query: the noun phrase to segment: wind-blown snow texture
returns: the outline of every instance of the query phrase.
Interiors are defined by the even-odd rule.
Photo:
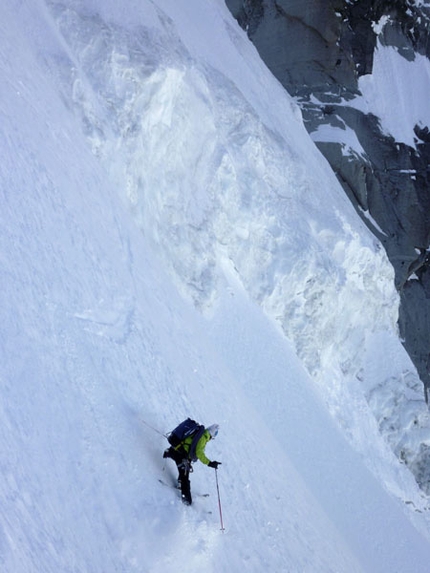
[[[393,424],[392,441],[414,448],[412,426],[426,432],[418,378],[396,336],[397,298],[392,286],[392,270],[382,250],[355,216],[331,172],[307,136],[296,107],[272,77],[220,1],[179,0],[50,3],[6,1],[0,7],[1,226],[1,431],[0,563],[3,572],[132,571],[159,573],[248,571],[335,572],[426,572],[430,555],[427,501],[379,433],[374,411],[405,416],[413,397],[417,402],[410,418]],[[226,533],[220,533],[214,471],[197,464],[192,477],[193,492],[210,492],[187,509],[157,478],[171,479],[173,468],[160,457],[166,440],[151,427],[165,433],[186,415],[222,425],[218,439],[208,445],[207,455],[224,463],[218,470]],[[382,402],[378,388],[388,381],[398,392],[395,405]],[[413,390],[401,390],[407,377]]]

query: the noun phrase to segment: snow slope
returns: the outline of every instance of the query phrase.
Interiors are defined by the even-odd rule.
[[[411,464],[419,464],[422,441],[430,442],[430,419],[423,399],[422,385],[402,346],[398,344],[396,331],[398,299],[393,280],[393,270],[383,250],[358,219],[329,168],[309,139],[297,108],[258,58],[254,49],[220,3],[196,3],[159,2],[132,8],[138,26],[129,23],[129,11],[95,1],[50,5],[55,24],[61,32],[67,57],[54,57],[62,95],[81,117],[84,132],[146,237],[163,258],[181,292],[201,310],[208,313],[216,302],[222,278],[220,267],[225,258],[235,266],[248,293],[278,322],[319,386],[331,412],[339,418],[364,454],[376,438],[377,428],[363,432],[361,411],[371,404],[370,418],[387,418],[387,437],[393,450]],[[391,354],[394,342],[395,373],[389,359],[359,388],[374,340],[382,332],[385,348],[380,355]],[[375,399],[382,384],[398,397],[389,407]],[[360,414],[355,418],[356,407],[344,418],[352,399],[359,403]],[[409,419],[406,429],[399,420]]]
[[[430,552],[426,502],[406,468],[399,463],[380,435],[356,374],[370,387],[387,376],[415,375],[396,338],[392,272],[382,251],[355,217],[331,173],[306,135],[296,108],[265,69],[220,1],[156,2],[68,2],[64,4],[8,0],[0,6],[0,135],[2,320],[0,330],[3,352],[0,367],[1,446],[0,563],[4,572],[147,572],[200,571],[383,572],[426,571]],[[187,415],[222,426],[218,439],[207,447],[208,456],[223,462],[218,473],[226,533],[221,534],[213,470],[197,465],[192,476],[193,492],[210,492],[187,509],[158,479],[172,480],[173,468],[160,457],[166,442],[162,435]]]

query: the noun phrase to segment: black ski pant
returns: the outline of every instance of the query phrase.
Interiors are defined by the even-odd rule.
[[[187,452],[182,448],[180,448],[177,450],[171,447],[167,451],[167,456],[165,457],[170,457],[176,463],[178,471],[178,481],[180,482],[182,499],[186,503],[191,504],[192,500],[190,488],[190,482],[189,475],[191,470],[191,462],[188,458]]]

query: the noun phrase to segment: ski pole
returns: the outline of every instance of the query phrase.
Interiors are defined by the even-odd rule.
[[[223,520],[222,513],[221,502],[220,497],[218,480],[217,469],[215,469],[216,483],[218,499],[218,503],[219,507],[221,531],[223,532],[226,530],[225,529],[223,525]]]
[[[162,433],[162,432],[152,426],[148,423],[142,418],[140,418],[140,421],[144,424],[149,428],[160,435],[166,438],[167,438],[167,435]]]

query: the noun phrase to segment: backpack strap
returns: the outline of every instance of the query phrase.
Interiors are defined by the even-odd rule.
[[[196,461],[196,455],[195,453],[197,444],[200,439],[205,431],[205,427],[204,425],[200,425],[193,437],[193,440],[190,446],[190,448],[188,454],[188,458],[192,461]]]

